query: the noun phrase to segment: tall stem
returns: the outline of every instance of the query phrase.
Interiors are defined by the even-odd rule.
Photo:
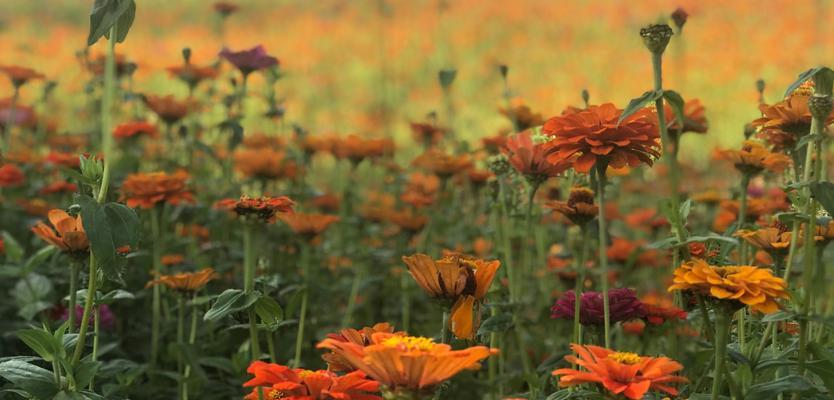
[[[604,343],[606,348],[610,348],[610,314],[608,290],[608,274],[607,243],[607,223],[605,215],[605,186],[606,182],[605,171],[605,167],[597,164],[595,168],[597,175],[597,193],[599,233],[598,237],[599,245],[600,279],[602,287],[603,306],[604,316]]]
[[[180,382],[179,389],[179,397],[182,398],[184,394],[183,392],[185,385],[184,360],[183,353],[185,350],[185,315],[186,301],[184,294],[180,293],[177,300],[178,306],[177,331],[177,343],[178,347],[177,358],[177,371],[179,375]]]
[[[449,310],[444,310],[442,315],[441,336],[441,343],[445,344],[449,343],[449,329],[448,329],[450,313]]]
[[[248,221],[244,223],[243,231],[244,251],[244,291],[247,296],[254,292],[255,260],[254,241],[253,234],[254,224]],[[250,359],[253,361],[259,359],[261,354],[259,344],[259,339],[257,321],[257,316],[252,306],[247,312],[249,321],[250,341]]]
[[[151,348],[150,363],[151,369],[155,366],[158,359],[159,346],[161,323],[161,290],[160,285],[153,285],[152,303]],[[154,279],[158,279],[161,273],[162,263],[161,265],[162,249],[163,246],[162,241],[160,215],[161,210],[158,206],[150,210],[151,218],[151,227],[153,244],[152,245],[152,275]]]
[[[294,368],[300,368],[303,341],[306,316],[308,304],[309,290],[308,286],[311,281],[310,276],[310,243],[306,243],[302,244],[301,262],[302,271],[304,282],[301,307],[299,318],[299,326],[295,345]]]
[[[80,360],[84,347],[89,324],[90,315],[94,304],[94,298],[97,288],[97,269],[94,255],[90,253],[89,260],[89,278],[87,292],[84,309],[80,323],[78,338],[74,351],[72,361],[72,366],[75,367]]]
[[[721,387],[724,370],[727,348],[727,341],[729,330],[730,314],[725,310],[716,310],[715,337],[714,343],[715,359],[715,364],[713,372],[713,383],[711,395],[711,400],[718,400],[720,396]]]
[[[581,296],[585,278],[585,261],[587,257],[587,253],[589,249],[590,233],[586,226],[581,226],[582,238],[581,250],[575,259],[576,281],[574,291],[575,299],[573,329],[573,343],[582,344],[582,338],[580,321],[581,309]]]
[[[79,270],[80,266],[78,262],[73,261],[71,264],[69,288],[68,317],[69,323],[68,332],[71,333],[75,331],[76,327],[76,315],[77,293],[77,285]]]
[[[98,352],[100,336],[101,305],[95,305],[94,308],[93,324],[94,326],[93,346],[91,356],[91,360],[95,363],[98,359]],[[95,379],[95,375],[90,379],[89,388],[90,391],[94,391]]]
[[[196,341],[198,314],[198,307],[194,303],[198,294],[195,292],[192,296],[191,306],[192,310],[191,319],[190,330],[188,342],[189,345],[194,345]],[[182,385],[182,400],[188,400],[189,395],[188,390],[188,381],[191,371],[191,364],[185,366]]]

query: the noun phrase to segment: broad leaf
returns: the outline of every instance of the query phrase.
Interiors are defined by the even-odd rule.
[[[623,111],[618,121],[618,125],[627,118],[646,106],[650,103],[655,101],[663,96],[663,91],[647,91],[642,95],[638,98],[632,99]]]
[[[809,185],[812,193],[814,197],[820,204],[830,215],[834,215],[834,183],[824,181],[826,182],[814,182]]]
[[[255,291],[247,295],[245,292],[239,289],[228,289],[217,297],[216,301],[211,308],[204,314],[204,321],[217,321],[232,313],[241,311],[246,309],[256,302],[261,296],[261,292]]]
[[[46,361],[51,362],[62,355],[63,349],[60,339],[56,338],[51,334],[41,329],[28,329],[16,332],[16,335],[30,348]]]
[[[90,29],[87,42],[88,46],[92,45],[98,41],[102,36],[109,38],[109,34],[111,27],[116,26],[117,34],[116,42],[123,42],[132,24],[135,15],[136,5],[134,0],[96,0],[93,6],[90,16]]]
[[[683,127],[684,123],[684,109],[685,103],[683,98],[677,92],[670,90],[665,90],[663,94],[664,99],[667,100],[671,108],[680,127]]]
[[[15,387],[23,390],[39,400],[49,400],[53,398],[58,391],[54,377],[52,372],[43,368],[18,360],[11,360],[0,363],[0,376],[13,383]]]

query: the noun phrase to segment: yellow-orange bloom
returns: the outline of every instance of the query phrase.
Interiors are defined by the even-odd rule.
[[[234,154],[235,167],[243,176],[259,179],[268,179],[291,178],[295,177],[298,171],[298,167],[295,162],[287,159],[284,152],[274,150],[268,147],[247,147],[236,150]]]
[[[594,192],[588,188],[582,187],[573,187],[571,190],[567,201],[548,201],[545,206],[563,215],[576,225],[583,226],[595,218],[598,213],[598,207],[594,203]]]
[[[337,333],[329,334],[326,336],[334,341],[349,342],[365,347],[371,344],[372,335],[379,332],[388,333],[394,333],[394,327],[390,324],[386,322],[376,324],[371,327],[365,327],[359,330],[350,328],[344,329]],[[328,363],[328,370],[336,372],[348,372],[356,370],[346,359],[339,354],[334,352],[330,352],[322,355],[322,359]],[[405,336],[406,332],[397,332],[394,334]]]
[[[284,214],[280,214],[278,218],[287,224],[292,230],[292,231],[308,240],[311,240],[326,230],[331,225],[340,219],[336,216],[323,214],[289,213]]]
[[[163,285],[171,289],[179,292],[192,293],[201,289],[210,281],[216,278],[216,272],[211,268],[205,268],[197,272],[181,273],[170,275],[163,275],[152,281],[148,282],[147,287],[158,285]]]
[[[142,173],[131,174],[126,177],[122,184],[122,191],[128,207],[151,208],[160,203],[178,204],[185,203],[193,203],[194,200],[192,194],[186,189],[186,182],[189,176],[187,172],[181,170],[172,174],[168,174],[164,172]]]
[[[740,230],[735,233],[735,236],[739,237],[743,240],[761,250],[764,250],[772,256],[786,255],[791,245],[791,239],[792,233],[783,225],[779,225],[753,230]]]
[[[673,284],[669,287],[669,291],[678,290],[691,290],[708,295],[716,299],[739,302],[739,306],[747,305],[753,310],[768,314],[779,311],[778,299],[785,299],[790,297],[784,280],[774,276],[770,269],[751,266],[712,266],[702,259],[694,259],[684,263],[674,271]]]
[[[718,156],[723,159],[732,162],[739,171],[750,174],[757,174],[767,170],[776,173],[782,172],[791,162],[791,158],[783,154],[771,152],[762,144],[758,142],[749,140],[744,142],[740,150],[724,150],[719,152]]]
[[[452,332],[459,338],[472,339],[480,323],[479,310],[480,304],[486,295],[500,264],[499,260],[487,261],[464,257],[460,255],[452,255],[435,260],[424,254],[416,254],[411,256],[406,256],[402,258],[412,276],[421,288],[431,297],[452,302],[450,325]]]
[[[671,386],[677,383],[686,382],[686,378],[674,374],[684,368],[681,364],[666,357],[653,357],[641,356],[635,353],[619,352],[597,346],[572,344],[571,348],[578,356],[569,355],[564,359],[585,369],[584,371],[570,368],[564,368],[553,371],[553,375],[559,377],[559,385],[564,387],[592,383],[600,384],[609,392],[633,400],[643,399],[645,394],[650,391],[661,391],[673,396],[678,394],[677,389]]]
[[[89,247],[88,239],[82,224],[81,216],[72,217],[63,210],[57,209],[53,209],[48,212],[48,219],[52,227],[50,227],[42,222],[38,222],[32,229],[33,233],[45,241],[66,252],[86,252]]]
[[[452,350],[449,345],[435,343],[430,338],[406,336],[382,332],[372,333],[370,345],[366,346],[352,342],[340,341],[329,338],[319,343],[317,347],[329,349],[343,357],[353,367],[363,372],[386,387],[387,391],[431,392],[438,385],[464,370],[476,370],[480,368],[480,361],[497,352],[481,345],[460,350]]]
[[[456,155],[448,154],[438,150],[429,150],[416,158],[411,164],[425,169],[432,172],[443,179],[448,178],[455,174],[465,172],[472,168],[472,162],[469,156],[465,154],[461,155]]]

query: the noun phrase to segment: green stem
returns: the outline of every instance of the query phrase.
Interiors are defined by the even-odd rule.
[[[192,297],[192,309],[190,329],[189,337],[188,342],[189,345],[194,345],[196,341],[197,328],[198,316],[198,311],[197,307],[194,303],[198,294],[195,292]],[[188,382],[187,382],[190,377],[191,371],[191,364],[185,366],[183,377],[182,388],[182,400],[188,400],[189,395],[188,390]]]
[[[308,304],[309,290],[308,286],[311,281],[310,276],[310,244],[305,242],[302,246],[301,261],[302,272],[304,281],[301,308],[299,318],[299,326],[296,339],[295,348],[295,353],[293,367],[296,368],[300,368],[306,316]]]
[[[78,262],[72,261],[71,266],[69,288],[68,318],[69,323],[68,332],[71,333],[75,332],[76,326],[76,315],[77,293],[77,283],[80,266]]]
[[[182,398],[184,394],[183,392],[185,385],[184,360],[184,355],[183,355],[185,343],[185,310],[186,306],[185,295],[180,293],[177,299],[178,312],[177,317],[177,343],[179,347],[177,354],[177,371],[180,376],[179,397]]]
[[[5,128],[0,137],[0,156],[10,152],[12,130],[14,123],[17,103],[19,99],[19,87],[15,86],[11,101],[9,108],[9,113],[5,121]]]
[[[270,331],[267,331],[266,335],[267,341],[267,346],[270,358],[273,364],[274,363],[278,363],[275,347],[274,338],[274,332]]]
[[[97,270],[95,260],[95,256],[91,253],[89,257],[89,279],[84,309],[80,323],[78,338],[74,351],[71,364],[73,368],[77,366],[83,352],[86,337],[88,329],[89,321],[94,302],[94,298],[97,288]]]
[[[342,322],[342,327],[345,328],[350,327],[351,323],[352,325],[353,314],[356,304],[356,300],[358,296],[360,284],[363,279],[364,273],[364,265],[358,267],[358,268],[354,275],[349,296],[348,301],[347,307]]]
[[[153,285],[152,302],[151,346],[150,365],[151,368],[155,367],[158,358],[161,323],[161,290],[160,285]],[[153,279],[158,279],[161,273],[162,266],[161,262],[163,242],[161,233],[160,210],[158,206],[150,210],[151,218],[151,227],[153,244],[152,245],[152,275]]]
[[[590,233],[586,226],[581,226],[582,238],[581,250],[575,259],[576,280],[574,289],[575,297],[573,331],[573,343],[578,344],[582,344],[582,331],[580,322],[581,308],[581,296],[585,278],[585,262],[589,248],[590,237],[589,233]]]
[[[607,223],[605,215],[605,167],[597,164],[596,168],[597,178],[597,195],[599,231],[598,239],[599,244],[600,279],[602,286],[603,307],[604,317],[604,343],[606,348],[610,348],[610,314],[608,290],[608,274],[607,243]]]
[[[254,224],[248,221],[244,223],[243,231],[244,251],[244,291],[246,295],[253,294],[255,286],[254,282],[255,270],[255,256],[253,232]],[[247,311],[250,336],[250,360],[254,361],[259,359],[261,355],[259,344],[259,339],[257,321],[257,316],[252,306]]]
[[[444,310],[442,316],[442,323],[440,333],[441,331],[441,343],[445,344],[449,343],[449,330],[448,328],[450,315],[449,310]]]
[[[729,330],[730,317],[729,313],[724,310],[716,310],[715,338],[714,342],[715,360],[715,366],[713,372],[713,385],[711,395],[711,400],[718,400],[720,395],[722,379],[724,371],[727,348],[727,342]]]
[[[91,360],[95,363],[98,359],[98,352],[100,336],[100,329],[101,307],[99,304],[94,307],[94,314],[93,321],[94,327],[93,346],[91,356]],[[90,379],[89,388],[90,391],[94,391],[95,375]]]

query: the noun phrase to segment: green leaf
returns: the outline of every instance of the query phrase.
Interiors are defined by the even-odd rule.
[[[101,362],[95,361],[86,360],[81,362],[74,370],[74,375],[78,386],[84,387],[88,386],[90,382],[95,376],[102,364]]]
[[[808,223],[809,219],[805,214],[797,212],[783,212],[775,214],[779,222],[787,224],[795,222],[804,223]]]
[[[115,264],[115,248],[111,231],[106,212],[102,206],[94,199],[87,195],[76,195],[75,200],[81,207],[82,224],[87,236],[91,250],[99,265],[108,276],[117,275]]]
[[[761,323],[772,322],[777,322],[781,321],[790,320],[796,316],[795,313],[790,312],[781,310],[774,313],[766,315],[761,319]]]
[[[270,297],[266,296],[261,296],[255,303],[255,311],[263,323],[271,326],[280,323],[284,317],[283,309],[277,301]]]
[[[53,290],[53,286],[50,280],[42,275],[35,273],[31,273],[17,282],[11,292],[19,308],[18,314],[25,319],[30,320],[41,311],[52,307],[52,302],[49,298]]]
[[[791,392],[804,392],[813,390],[815,388],[807,378],[797,375],[790,375],[781,378],[766,382],[752,385],[743,398],[747,400],[767,400],[776,398],[780,393]]]
[[[52,372],[43,368],[18,360],[10,360],[0,363],[0,376],[13,383],[15,387],[23,390],[35,398],[41,400],[50,400],[59,391]]]
[[[684,109],[685,103],[683,98],[677,92],[670,90],[664,90],[663,96],[668,102],[671,108],[680,127],[683,127],[684,123]]]
[[[56,247],[50,245],[42,248],[34,254],[28,258],[24,264],[23,273],[29,273],[37,267],[41,265],[51,256],[58,251]]]
[[[638,98],[632,99],[623,111],[618,121],[618,125],[627,118],[646,106],[650,103],[657,100],[663,96],[663,91],[647,91],[642,95]]]
[[[117,30],[117,42],[123,42],[134,19],[136,6],[134,0],[95,0],[90,16],[90,29],[87,42],[88,46],[92,45],[98,41],[102,36],[109,37],[110,28],[116,25]]]
[[[814,182],[809,185],[813,196],[829,214],[834,215],[834,183],[825,181],[823,182]]]
[[[97,299],[97,304],[111,304],[118,300],[130,300],[135,299],[134,294],[121,289],[117,289],[107,293],[103,296]]]
[[[499,333],[508,331],[513,325],[513,315],[508,313],[501,313],[490,317],[483,322],[477,332],[478,335],[485,335],[494,332]]]
[[[217,321],[232,313],[246,309],[256,302],[262,296],[260,292],[255,291],[247,295],[243,290],[237,289],[228,289],[219,295],[216,301],[209,310],[204,314],[204,321]]]
[[[820,377],[829,393],[834,393],[834,355],[820,344],[816,342],[810,342],[808,345],[808,349],[816,360],[806,364],[808,370]]]
[[[11,262],[16,263],[21,261],[24,255],[24,251],[22,247],[17,240],[8,233],[4,231],[2,234],[3,241],[5,245],[5,251],[6,259]]]
[[[60,391],[54,396],[52,400],[86,400],[85,396],[78,392]]]
[[[55,338],[52,334],[41,329],[29,329],[25,330],[16,331],[16,335],[30,348],[46,361],[51,362],[62,355],[63,351],[63,347],[59,339]]]
[[[134,249],[136,248],[139,240],[140,226],[140,221],[135,211],[125,205],[119,203],[111,202],[103,206],[108,221],[110,225],[114,244],[116,248],[127,245]]]

